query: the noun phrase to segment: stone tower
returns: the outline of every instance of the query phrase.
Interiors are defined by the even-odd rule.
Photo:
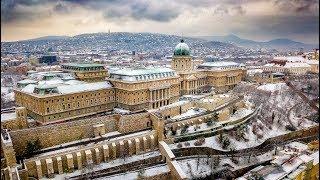
[[[19,129],[26,128],[28,127],[27,116],[27,111],[25,107],[17,107],[16,110],[17,124]]]
[[[11,138],[7,130],[2,130],[1,135],[1,149],[3,152],[4,157],[6,161],[6,165],[12,167],[14,167],[16,164],[17,163],[15,153],[11,139]]]
[[[175,47],[174,54],[172,58],[171,67],[174,70],[178,72],[187,72],[193,70],[192,58],[190,55],[190,51],[189,46],[185,43],[184,42],[183,38],[180,43]]]

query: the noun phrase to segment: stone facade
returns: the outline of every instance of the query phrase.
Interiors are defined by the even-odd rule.
[[[94,144],[90,146],[86,146],[85,148],[79,147],[78,149],[74,150],[57,153],[50,155],[44,155],[32,158],[25,161],[29,176],[31,176],[39,178],[48,176],[52,174],[61,174],[65,172],[72,172],[75,170],[81,169],[92,164],[99,164],[103,162],[107,162],[112,159],[118,158],[126,155],[133,154],[139,154],[143,152],[153,151],[153,150],[157,149],[158,143],[157,137],[155,131],[148,131],[140,135],[126,137],[119,139],[112,140],[97,144]],[[128,149],[123,147],[128,146]],[[127,143],[130,141],[132,143]]]
[[[125,109],[132,111],[136,111],[144,109],[151,109],[156,108],[170,104],[177,101],[179,98],[179,86],[180,82],[179,81],[179,77],[169,77],[164,79],[148,81],[127,82],[122,80],[109,79],[112,84],[114,85],[115,93],[116,106]]]
[[[17,107],[15,110],[15,116],[13,118],[1,121],[1,128],[4,129],[14,130],[26,128],[28,127],[27,116],[27,111],[25,107]]]
[[[92,91],[87,91],[71,94],[56,94],[41,96],[30,94],[15,90],[15,99],[18,106],[26,107],[28,111],[28,114],[36,120],[43,124],[52,123],[52,122],[61,121],[98,113],[112,110],[114,107],[114,97],[115,91],[112,89],[104,89],[100,90]]]

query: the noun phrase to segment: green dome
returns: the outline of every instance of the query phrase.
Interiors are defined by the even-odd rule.
[[[184,44],[184,40],[180,40],[182,41],[176,46],[174,51],[174,55],[179,56],[183,56],[190,55],[190,50],[189,46],[185,43]]]

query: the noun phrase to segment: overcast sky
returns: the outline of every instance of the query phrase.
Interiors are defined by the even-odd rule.
[[[264,41],[276,38],[287,38],[308,43],[318,43],[319,35],[319,0],[56,0],[1,0],[1,35],[2,41],[9,41],[27,39],[43,36],[54,35],[66,35],[70,36],[84,33],[103,32],[108,32],[109,28],[113,32],[153,32],[189,36],[225,35],[230,33],[235,34],[241,37],[255,40]]]

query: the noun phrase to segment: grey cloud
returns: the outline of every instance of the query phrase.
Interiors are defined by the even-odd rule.
[[[215,8],[213,13],[215,14],[213,15],[219,15],[220,16],[227,15],[228,14],[228,10],[227,7],[223,6],[217,6],[219,7]]]
[[[231,8],[231,12],[235,15],[244,15],[246,12],[241,5],[237,5],[232,7]]]
[[[276,6],[280,8],[281,10],[294,12],[299,13],[310,13],[315,14],[313,13],[318,13],[319,7],[319,0],[275,0],[274,2]]]
[[[266,36],[275,38],[276,37],[289,37],[289,36],[293,37],[297,35],[306,35],[316,37],[318,37],[319,31],[319,25],[318,16],[284,16],[280,17],[270,16],[262,16],[260,17],[254,17],[250,19],[243,19],[239,21],[241,22],[243,21],[246,26],[240,27],[235,27],[231,28],[231,32],[238,32],[238,33],[250,36],[254,35],[254,34]]]
[[[48,0],[2,0],[1,3],[1,19],[2,23],[12,22],[22,20],[34,20],[34,19],[47,17],[52,15],[52,12],[48,11],[44,11],[41,7],[45,7],[49,5],[54,6],[55,2]],[[54,7],[54,10],[58,10],[62,11],[62,7],[58,5],[57,7]]]
[[[216,15],[222,16],[227,15],[231,16],[244,15],[246,12],[241,5],[222,5],[218,6],[218,7],[214,9],[213,14]]]
[[[62,13],[69,13],[71,11],[70,8],[70,7],[63,3],[60,2],[56,4],[53,9],[55,12]]]
[[[105,18],[123,18],[121,17],[132,18],[138,20],[146,19],[156,21],[165,22],[177,17],[182,11],[182,5],[178,7],[176,2],[168,0],[157,1],[143,0],[125,0],[93,1],[87,1],[65,0],[67,1],[81,6],[87,8],[102,11]]]

